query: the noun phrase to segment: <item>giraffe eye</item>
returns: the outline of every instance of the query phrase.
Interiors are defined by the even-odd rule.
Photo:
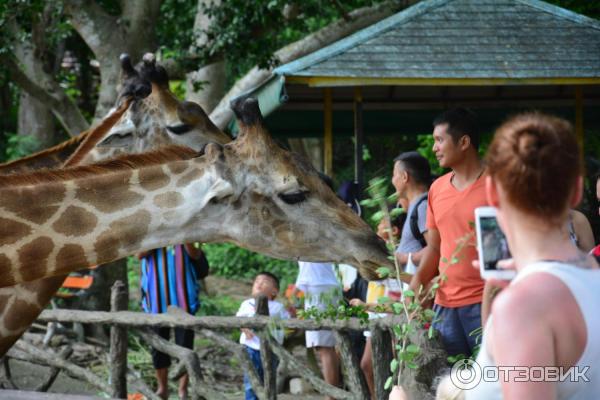
[[[187,124],[180,124],[178,125],[166,126],[166,129],[172,133],[176,135],[180,135],[189,132],[192,128],[192,126]]]
[[[286,193],[281,193],[278,195],[282,201],[286,203],[291,205],[300,203],[306,200],[307,198],[308,192],[306,191],[298,191],[300,192]]]

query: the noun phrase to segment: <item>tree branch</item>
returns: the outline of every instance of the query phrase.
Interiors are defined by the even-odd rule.
[[[418,0],[409,0],[402,1],[394,0],[389,0],[374,6],[360,8],[348,13],[349,21],[342,19],[334,22],[318,31],[284,47],[275,52],[275,58],[282,63],[287,63],[315,51],[365,27],[377,22]],[[238,80],[210,114],[210,118],[219,128],[224,129],[234,115],[229,106],[229,102],[235,97],[259,85],[271,76],[271,69],[261,69],[255,66],[243,77]]]
[[[105,55],[111,55],[115,53],[115,49],[124,48],[125,41],[125,32],[117,18],[112,16],[107,13],[98,5],[96,1],[78,0],[64,0],[65,12],[71,17],[70,21],[73,26],[99,60],[105,60]]]
[[[72,136],[74,136],[87,129],[89,125],[78,108],[54,80],[48,77],[45,83],[50,88],[46,89],[35,82],[19,67],[15,58],[9,55],[4,54],[0,56],[0,62],[6,66],[9,71],[14,82],[25,90],[33,97],[39,101],[49,106],[54,114],[68,133]]]

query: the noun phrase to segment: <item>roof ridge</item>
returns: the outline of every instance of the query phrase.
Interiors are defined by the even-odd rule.
[[[314,52],[288,63],[274,69],[272,73],[282,75],[293,73],[337,55],[360,43],[364,42],[394,26],[405,23],[415,18],[432,9],[442,6],[456,0],[425,0],[415,4],[384,19],[372,25],[366,27],[344,38],[334,42]]]
[[[530,6],[549,13],[557,17],[563,18],[579,24],[584,24],[592,28],[600,30],[600,21],[561,7],[541,0],[512,0],[519,3]]]

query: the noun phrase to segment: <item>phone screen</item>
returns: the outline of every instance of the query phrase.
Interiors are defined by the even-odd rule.
[[[480,217],[481,237],[482,248],[484,267],[485,270],[497,270],[496,265],[499,260],[511,258],[511,257],[506,238],[499,226],[496,217],[491,216]]]

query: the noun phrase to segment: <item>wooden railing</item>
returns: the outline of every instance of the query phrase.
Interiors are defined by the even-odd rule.
[[[387,399],[389,393],[383,387],[390,373],[389,366],[393,356],[391,330],[393,326],[402,323],[402,318],[397,316],[373,320],[366,324],[355,318],[343,320],[277,320],[277,327],[299,330],[333,330],[336,336],[344,370],[344,381],[346,390],[328,384],[272,338],[268,331],[271,319],[267,316],[246,317],[195,317],[176,308],[170,308],[166,314],[150,314],[126,311],[127,301],[124,286],[118,282],[113,287],[111,312],[95,312],[75,310],[45,310],[38,319],[45,322],[53,321],[64,323],[73,322],[111,325],[110,342],[110,383],[106,383],[89,371],[68,361],[61,355],[42,350],[21,340],[8,353],[9,357],[42,363],[56,370],[63,369],[73,376],[85,380],[115,398],[127,398],[127,383],[151,400],[159,399],[146,384],[127,370],[127,331],[130,330],[156,349],[179,360],[176,378],[187,372],[190,379],[190,398],[223,399],[222,393],[206,384],[201,376],[200,361],[196,352],[176,345],[158,336],[149,328],[164,327],[176,327],[191,329],[236,354],[249,376],[258,398],[270,400],[278,398],[276,376],[272,372],[273,354],[310,383],[320,393],[339,399],[369,399],[369,393],[360,368],[360,363],[352,349],[349,332],[369,329],[372,333],[373,366],[374,370],[376,399],[381,400]],[[445,355],[438,342],[426,340],[422,356],[417,359],[418,371],[408,371],[403,380],[411,392],[418,396],[430,393],[431,378],[444,366]],[[216,330],[236,330],[241,328],[250,328],[259,333],[261,340],[261,354],[265,376],[263,385],[259,379],[243,346],[213,331]],[[268,313],[267,299],[263,297],[258,299],[259,314]],[[416,340],[425,335],[418,333]]]

